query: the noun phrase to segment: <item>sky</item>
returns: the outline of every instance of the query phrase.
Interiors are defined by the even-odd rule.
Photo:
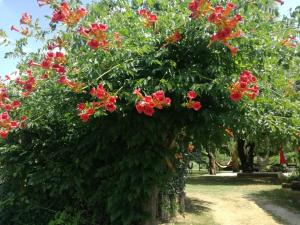
[[[19,25],[19,21],[21,14],[25,12],[29,12],[33,17],[33,19],[39,18],[41,22],[42,27],[48,27],[48,22],[44,16],[47,15],[51,15],[51,12],[48,6],[39,7],[36,0],[0,0],[0,28],[7,32],[8,38],[11,40],[15,40],[21,37],[18,33],[11,31],[10,30],[11,25]],[[4,59],[4,53],[8,51],[13,47],[5,47],[0,44],[0,77],[15,71],[17,60],[13,59]],[[285,4],[279,7],[281,14],[289,15],[289,8],[294,8],[298,5],[300,5],[300,0],[284,0]],[[36,49],[39,47],[37,43],[30,39],[27,49],[28,51]],[[82,0],[83,3],[91,2],[91,0]]]

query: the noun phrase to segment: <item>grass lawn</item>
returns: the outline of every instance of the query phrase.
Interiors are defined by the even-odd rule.
[[[271,218],[270,224],[283,224],[281,218],[273,216],[261,209],[261,202],[266,201],[283,207],[296,213],[300,213],[300,192],[290,191],[292,190],[282,189],[278,180],[270,179],[263,179],[241,178],[234,177],[206,176],[201,176],[202,172],[193,171],[193,172],[189,177],[187,183],[186,192],[188,197],[186,204],[186,212],[185,217],[179,216],[172,222],[167,225],[224,225],[218,216],[223,216],[215,212],[219,210],[222,214],[222,208],[218,209],[216,205],[220,204],[228,212],[235,214],[243,214],[243,209],[245,216],[250,213],[258,217],[261,213],[261,219],[264,219],[264,213]],[[247,203],[254,205],[253,209],[247,212]]]

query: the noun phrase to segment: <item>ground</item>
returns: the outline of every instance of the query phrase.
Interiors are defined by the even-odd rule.
[[[186,190],[187,196],[186,212],[184,217],[179,216],[172,222],[167,225],[276,225],[280,224],[289,225],[300,225],[300,192],[296,192],[282,189],[279,183],[273,180],[243,179],[231,176],[205,176],[193,175],[189,178]]]

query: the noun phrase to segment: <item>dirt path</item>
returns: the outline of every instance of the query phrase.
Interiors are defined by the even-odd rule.
[[[276,191],[281,190],[280,185],[269,183],[264,183],[246,180],[242,181],[234,177],[194,177],[189,180],[186,190],[188,202],[187,207],[187,211],[185,218],[179,217],[168,225],[300,225],[300,212],[293,208],[290,208],[286,206],[281,206],[264,198],[266,192],[273,194],[277,193]]]
[[[224,225],[276,225],[281,224],[274,220],[274,219],[271,215],[267,213],[254,202],[250,200],[239,195],[233,195],[229,196],[223,195],[219,196],[214,196],[207,194],[204,195],[195,193],[189,193],[188,197],[195,199],[199,199],[201,201],[210,202],[209,207],[213,216],[214,220],[217,224]]]

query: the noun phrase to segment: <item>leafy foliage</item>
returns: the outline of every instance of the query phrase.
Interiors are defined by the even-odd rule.
[[[266,144],[289,142],[295,145],[299,144],[299,91],[294,86],[299,79],[299,46],[293,49],[279,43],[290,35],[297,35],[291,27],[296,23],[291,19],[279,20],[270,1],[252,2],[233,1],[244,18],[242,38],[232,40],[234,46],[239,46],[239,53],[233,58],[228,48],[220,43],[214,43],[209,47],[210,37],[217,30],[204,19],[190,20],[186,1],[126,1],[103,1],[89,5],[87,16],[82,19],[79,25],[62,26],[52,21],[51,27],[57,37],[49,39],[40,53],[23,56],[22,49],[30,35],[19,41],[15,53],[22,56],[19,67],[22,78],[27,78],[28,62],[41,62],[46,58],[42,53],[54,43],[67,54],[65,65],[68,80],[62,80],[58,72],[39,67],[31,67],[32,75],[36,80],[36,85],[26,98],[22,98],[22,107],[14,113],[18,117],[25,114],[28,118],[27,128],[14,130],[1,145],[0,155],[1,175],[0,223],[7,224],[37,225],[46,224],[99,224],[130,225],[141,224],[150,216],[146,209],[154,188],[171,193],[183,192],[187,160],[175,159],[174,154],[186,153],[188,144],[219,147],[229,139],[224,130],[230,127],[236,138],[246,138],[260,143],[263,138]],[[110,94],[118,96],[117,109],[113,114],[103,110],[96,111],[87,123],[83,123],[77,114],[77,104],[93,101],[88,91],[101,83]],[[229,89],[245,69],[251,70],[258,78],[261,94],[254,102],[246,98],[236,104],[229,99]],[[138,113],[134,107],[137,99],[132,93],[139,87],[144,96],[162,90],[172,101],[171,105],[158,110],[150,117]],[[105,33],[110,45],[108,49],[100,47],[94,50],[78,30],[79,26],[88,27],[95,22],[108,24],[108,29]],[[191,90],[196,91],[203,108],[198,112],[183,106],[187,100],[186,93]],[[157,15],[157,22],[145,25],[145,19],[136,13],[139,8],[146,8]],[[24,90],[12,81],[8,86],[10,94],[15,96]],[[45,34],[37,25],[33,37],[43,39]],[[177,42],[167,42],[176,31],[183,37]],[[84,84],[80,91],[72,92],[77,84]],[[114,39],[117,31],[122,41],[121,45]],[[69,1],[72,8],[79,7],[77,1]],[[48,79],[39,78],[47,71]],[[59,9],[57,4],[52,4],[55,10]]]

